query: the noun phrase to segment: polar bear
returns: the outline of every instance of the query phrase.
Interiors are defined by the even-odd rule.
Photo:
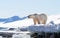
[[[47,15],[45,14],[32,14],[28,16],[28,18],[32,18],[34,22],[34,25],[39,24],[46,24],[47,19]]]

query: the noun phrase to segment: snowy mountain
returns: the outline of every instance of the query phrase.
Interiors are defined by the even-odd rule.
[[[6,18],[0,18],[0,22],[7,23],[16,21],[26,19],[24,18],[28,18],[26,17],[21,18],[17,16],[12,16],[14,17]]]
[[[28,19],[27,16],[22,18],[21,18],[17,16],[13,16],[13,17],[2,19],[4,18],[0,18],[0,27],[10,27],[14,28],[21,27],[25,27],[26,25],[26,27],[33,24],[33,20],[32,19]]]

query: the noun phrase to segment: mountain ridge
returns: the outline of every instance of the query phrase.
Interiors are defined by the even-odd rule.
[[[5,18],[0,18],[0,22],[2,22],[7,23],[16,21],[26,19],[27,17],[28,16],[21,18],[18,16],[11,16],[13,17]]]

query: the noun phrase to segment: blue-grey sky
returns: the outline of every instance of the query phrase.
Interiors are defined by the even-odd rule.
[[[30,14],[37,13],[45,13],[49,15],[56,14],[60,14],[60,0],[0,0],[0,17],[5,17],[16,16],[14,15],[22,17],[26,16]]]

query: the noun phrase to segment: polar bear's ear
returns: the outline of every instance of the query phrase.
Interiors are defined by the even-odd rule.
[[[37,13],[33,14],[36,15],[37,15]]]

